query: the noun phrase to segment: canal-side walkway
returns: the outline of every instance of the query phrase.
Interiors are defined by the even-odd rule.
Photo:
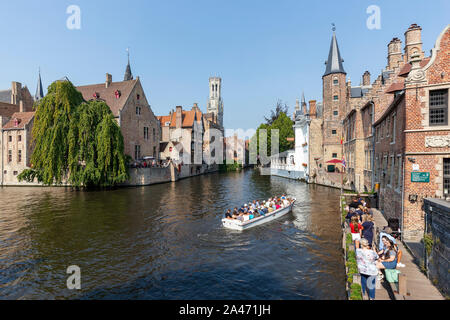
[[[395,300],[444,300],[444,298],[439,291],[421,271],[419,266],[414,261],[413,257],[401,241],[397,242],[399,248],[402,252],[401,263],[405,264],[404,268],[396,267],[402,274],[406,276],[406,289],[407,295],[400,295],[398,292],[398,283],[392,285]],[[377,227],[381,230],[388,225],[386,220],[380,211],[376,209],[372,209],[374,213],[373,217],[374,217],[375,228]],[[376,300],[390,300],[388,282],[384,280],[384,284],[380,288],[376,290]]]

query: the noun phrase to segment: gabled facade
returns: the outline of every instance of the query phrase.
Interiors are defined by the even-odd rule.
[[[81,92],[85,100],[96,100],[103,101],[109,106],[121,129],[124,140],[124,152],[135,160],[148,156],[152,156],[159,160],[160,125],[149,104],[143,89],[140,79],[117,82],[112,82],[112,75],[106,74],[106,82],[92,85],[78,86],[77,90]]]
[[[183,156],[182,160],[184,164],[197,164],[201,165],[203,162],[203,135],[204,131],[203,122],[203,114],[195,103],[191,110],[184,111],[181,106],[177,106],[175,111],[173,111],[167,116],[157,116],[161,126],[162,138],[161,142],[174,142],[181,143],[183,152]]]

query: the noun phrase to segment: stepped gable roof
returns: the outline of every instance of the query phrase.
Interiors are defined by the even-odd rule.
[[[118,117],[120,112],[124,106],[134,87],[138,80],[131,80],[133,81],[111,82],[107,89],[105,83],[81,86],[76,87],[78,91],[82,92],[83,97],[86,101],[95,100],[104,101],[110,108],[114,116]],[[116,96],[116,91],[120,92],[120,96]],[[93,96],[97,93],[97,98]]]
[[[11,117],[11,118],[2,128],[6,130],[11,129],[23,129],[33,118],[35,114],[35,112],[15,112]]]

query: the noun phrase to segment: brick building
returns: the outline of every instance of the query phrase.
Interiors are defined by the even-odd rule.
[[[157,119],[159,120],[161,127],[161,145],[170,148],[169,144],[164,144],[168,142],[178,142],[172,147],[177,147],[182,156],[181,160],[185,164],[202,164],[203,160],[203,135],[204,131],[203,120],[203,115],[196,103],[195,103],[191,110],[183,110],[182,106],[177,106],[174,112],[172,110],[168,116],[158,116]],[[167,155],[167,150],[161,150]]]
[[[105,83],[81,86],[77,86],[77,90],[81,92],[85,101],[94,100],[104,101],[109,106],[121,129],[124,140],[124,152],[135,160],[148,156],[152,156],[159,160],[160,125],[158,120],[151,109],[145,94],[139,77],[133,80],[130,67],[128,63],[124,80],[119,82],[113,82],[111,75],[107,73]]]
[[[22,87],[22,84],[18,82],[12,82],[11,89],[4,90],[0,90],[0,185],[16,185],[20,184],[17,179],[18,174],[19,174],[30,165],[30,160],[32,151],[31,134],[32,126],[34,118],[33,106],[34,100],[26,86]]]
[[[403,53],[401,40],[395,37],[388,45],[387,66],[370,86],[363,80],[363,85],[366,89],[358,99],[352,86],[348,107],[343,123],[344,133],[344,155],[348,165],[345,173],[346,187],[360,192],[372,190],[379,183],[379,206],[386,217],[399,219],[405,238],[410,240],[422,238],[424,225],[422,203],[424,197],[447,197],[450,192],[450,130],[448,114],[450,79],[449,74],[450,60],[450,30],[448,25],[441,33],[430,56],[426,57],[422,49],[421,28],[414,23],[405,31],[405,44]]]
[[[1,135],[0,139],[1,153],[1,174],[0,185],[16,185],[20,184],[17,179],[17,176],[25,169],[29,168],[31,156],[33,148],[32,139],[32,128],[35,112],[25,112],[24,111],[13,113],[7,122],[0,120],[0,129]]]

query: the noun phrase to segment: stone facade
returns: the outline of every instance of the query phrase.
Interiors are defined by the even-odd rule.
[[[30,168],[30,162],[33,149],[32,138],[32,129],[34,118],[34,112],[18,112],[13,114],[9,120],[5,122],[0,120],[0,130],[1,134],[0,138],[1,154],[1,174],[0,185],[30,185],[30,183],[20,182],[18,181],[17,176],[25,169]]]
[[[159,158],[159,145],[161,134],[160,123],[153,113],[145,94],[141,83],[138,76],[136,80],[132,80],[117,82],[112,82],[112,75],[106,74],[106,83],[83,86],[78,86],[77,89],[82,93],[84,100],[97,100],[104,101],[110,108],[118,122],[124,139],[124,152],[135,160],[148,156]]]
[[[181,144],[179,150],[183,150],[181,161],[185,164],[196,164],[201,165],[203,162],[203,135],[204,131],[203,122],[203,114],[195,103],[191,110],[184,111],[182,106],[177,106],[175,111],[171,111],[168,116],[158,116],[158,119],[161,125],[162,135],[162,142],[176,142]]]

